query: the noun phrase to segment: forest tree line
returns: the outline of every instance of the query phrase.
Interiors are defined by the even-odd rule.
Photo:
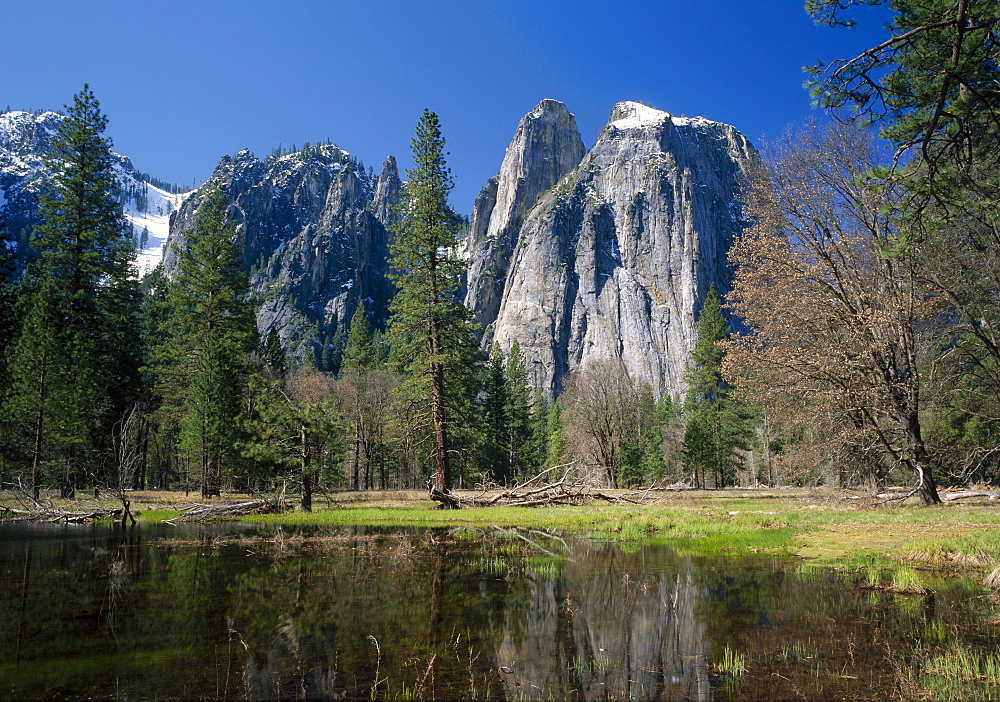
[[[425,110],[412,143],[414,153],[391,249],[395,294],[387,327],[378,329],[362,302],[351,320],[336,375],[323,362],[290,366],[274,329],[259,334],[237,237],[221,187],[210,182],[171,279],[159,269],[140,281],[134,271],[134,245],[117,200],[104,117],[88,87],[76,96],[49,154],[51,178],[27,271],[15,273],[7,262],[0,290],[3,484],[33,494],[54,487],[67,497],[84,488],[179,488],[213,496],[225,489],[259,492],[285,488],[299,492],[306,510],[315,490],[354,489],[466,488],[517,483],[550,468],[605,487],[631,487],[666,481],[700,487],[823,483],[876,489],[908,483],[925,503],[938,502],[937,483],[996,482],[1000,449],[1000,101],[996,5],[972,0],[895,3],[889,40],[855,58],[817,67],[813,95],[839,118],[811,124],[769,145],[741,191],[747,227],[729,252],[736,276],[723,299],[713,287],[705,293],[684,397],[658,396],[611,361],[593,363],[572,373],[558,399],[533,392],[518,344],[482,350],[461,296],[466,264],[455,255],[463,222],[446,203],[452,183],[437,115]],[[806,5],[817,19],[835,26],[854,3],[814,0]]]

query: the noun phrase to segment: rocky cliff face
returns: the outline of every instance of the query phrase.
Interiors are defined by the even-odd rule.
[[[477,321],[486,325],[497,317],[510,260],[526,215],[542,194],[551,188],[583,158],[585,151],[574,117],[561,102],[545,99],[520,121],[514,137],[507,149],[499,173],[491,178],[477,197],[471,217],[468,244],[470,257],[466,305],[475,312]]]
[[[364,300],[377,319],[384,319],[391,290],[387,277],[388,231],[401,186],[394,158],[387,158],[377,179],[371,176],[360,165],[335,146],[325,145],[261,161],[247,151],[221,160],[208,184],[220,183],[229,199],[250,272],[251,288],[258,304],[257,321],[262,334],[275,327],[289,355],[301,361],[309,353],[320,355],[321,346],[344,334],[358,302]],[[170,242],[164,262],[168,276],[176,265],[172,244],[181,244],[202,202],[203,189],[187,200],[170,221]]]
[[[533,384],[550,395],[560,393],[568,373],[595,360],[619,360],[633,379],[650,385],[656,393],[681,394],[684,389],[683,376],[695,339],[695,315],[711,282],[728,291],[730,275],[725,256],[734,236],[745,226],[735,195],[742,172],[757,157],[750,143],[731,126],[697,118],[681,118],[637,103],[616,104],[593,149],[554,188],[541,195],[520,226],[508,264],[501,246],[475,248],[470,269],[470,305],[482,311],[491,336],[506,351],[516,338],[524,354]],[[495,318],[489,315],[493,283],[484,272],[507,269]]]

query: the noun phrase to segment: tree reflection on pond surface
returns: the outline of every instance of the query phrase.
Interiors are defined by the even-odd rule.
[[[13,698],[266,699],[869,699],[906,693],[914,654],[946,645],[995,646],[995,630],[980,625],[987,602],[976,584],[957,579],[935,582],[934,592],[917,597],[861,589],[862,575],[803,568],[791,559],[684,554],[664,543],[603,543],[526,530],[439,529],[387,531],[369,528],[296,531],[227,526],[181,528],[145,526],[133,530],[0,525],[3,604],[2,635],[9,644],[0,654],[0,696]]]

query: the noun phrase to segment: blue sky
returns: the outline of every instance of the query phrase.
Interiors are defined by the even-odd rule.
[[[591,146],[615,102],[636,99],[676,114],[696,115],[732,124],[755,142],[809,116],[810,99],[803,87],[802,65],[854,55],[883,37],[884,12],[866,11],[856,29],[817,27],[803,10],[803,0],[648,0],[641,2],[574,0],[181,0],[0,0],[0,15],[5,21],[0,107],[60,109],[88,82],[109,118],[108,133],[118,151],[131,157],[136,167],[165,180],[187,184],[206,179],[221,156],[247,147],[262,158],[275,146],[331,140],[377,169],[388,153],[396,156],[404,170],[409,164],[409,139],[424,106],[439,113],[456,181],[451,204],[468,214],[477,191],[497,170],[519,119],[544,97],[561,100],[575,114],[586,145]]]

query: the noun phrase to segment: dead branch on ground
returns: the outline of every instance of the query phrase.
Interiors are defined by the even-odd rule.
[[[256,514],[279,513],[291,508],[291,504],[286,504],[283,493],[280,497],[230,504],[206,505],[197,505],[183,513],[178,519],[182,521],[208,521],[220,518]]]
[[[598,500],[616,504],[645,504],[656,500],[650,493],[666,489],[652,486],[641,490],[624,493],[609,493],[598,490],[589,483],[571,475],[575,462],[554,466],[515,486],[494,491],[494,485],[480,486],[479,495],[468,495],[451,492],[443,492],[431,487],[429,491],[430,499],[440,503],[442,507],[454,509],[501,506],[524,506],[574,505],[591,504]],[[560,468],[564,470],[560,477],[552,482],[542,482],[543,478]]]

